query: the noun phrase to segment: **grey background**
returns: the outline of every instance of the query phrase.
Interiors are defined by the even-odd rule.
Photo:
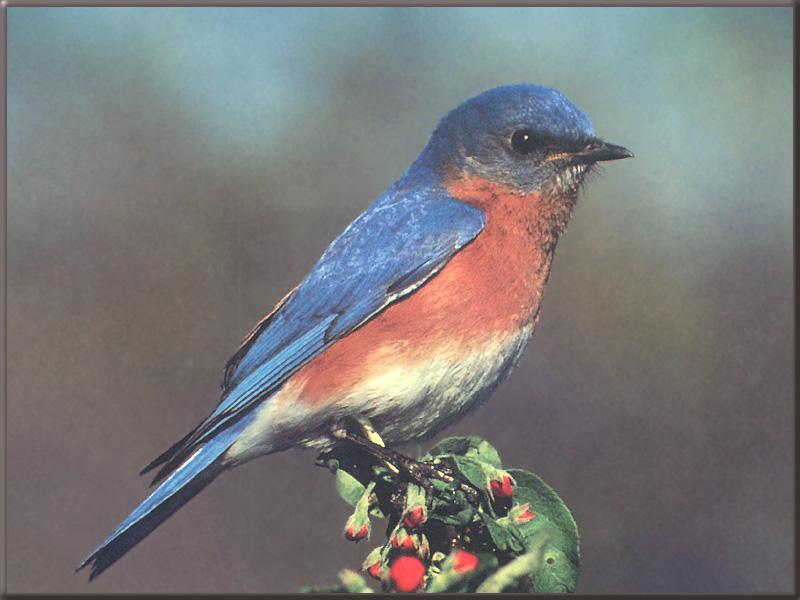
[[[357,567],[370,546],[345,542],[339,535],[348,511],[310,452],[291,452],[254,461],[223,476],[90,587],[72,568],[145,496],[146,484],[135,472],[202,418],[216,401],[222,366],[253,323],[305,274],[328,243],[411,163],[440,116],[464,99],[494,85],[528,80],[559,88],[590,115],[599,134],[636,152],[636,159],[610,165],[591,183],[559,248],[536,335],[520,365],[488,405],[446,432],[480,434],[496,444],[507,464],[535,470],[557,489],[572,509],[582,533],[583,572],[579,592],[788,592],[792,588],[793,458],[791,8],[583,9],[65,9],[8,8],[8,592],[293,592],[305,584],[331,584],[339,567]]]

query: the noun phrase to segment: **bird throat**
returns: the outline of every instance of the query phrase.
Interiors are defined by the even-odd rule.
[[[538,255],[534,259],[546,262],[548,267],[557,242],[565,230],[577,200],[579,184],[574,185],[564,177],[554,178],[540,189],[527,193],[521,193],[510,186],[474,176],[449,179],[447,186],[448,193],[452,197],[482,210],[487,219],[486,234],[502,236],[521,249],[527,245]]]
[[[478,302],[480,298],[488,298],[493,310],[482,318],[490,322],[497,314],[504,323],[515,323],[519,326],[536,321],[551,267],[557,242],[567,225],[574,205],[574,199],[546,190],[522,194],[505,185],[472,176],[468,178],[448,179],[447,190],[451,196],[482,210],[486,218],[485,227],[479,236],[451,260],[454,270],[468,264],[464,278],[472,281],[470,292]]]

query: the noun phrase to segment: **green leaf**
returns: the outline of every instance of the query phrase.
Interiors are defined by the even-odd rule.
[[[372,589],[367,584],[363,577],[359,574],[349,569],[345,569],[339,572],[339,578],[345,591],[352,593],[374,593]]]
[[[418,485],[411,483],[409,483],[406,490],[405,507],[405,512],[419,506],[426,506],[426,493],[424,489]]]
[[[463,526],[471,522],[475,515],[475,511],[473,507],[468,504],[456,512],[457,506],[452,503],[446,505],[438,501],[434,501],[434,509],[428,517],[430,519],[434,519],[446,524],[459,526]]]
[[[381,563],[383,560],[383,546],[378,546],[371,551],[364,560],[362,564],[362,569],[366,570],[376,563]]]
[[[517,545],[512,538],[512,533],[506,528],[496,522],[491,516],[486,513],[479,513],[493,544],[498,549],[502,551],[511,551],[513,546]]]
[[[466,437],[447,437],[442,440],[431,448],[430,451],[422,458],[431,458],[443,454],[451,454],[462,455],[470,448],[470,438]]]
[[[494,447],[486,441],[477,436],[470,436],[468,437],[449,437],[442,440],[432,448],[424,458],[429,460],[440,455],[451,455],[464,456],[485,462],[497,468],[503,467],[498,453]]]
[[[340,468],[335,471],[336,481],[336,489],[340,496],[351,506],[355,506],[364,493],[366,488],[355,478],[343,469]]]
[[[532,578],[533,590],[539,593],[573,593],[577,585],[577,573],[574,567],[565,555],[551,544],[545,545],[542,565]]]
[[[564,539],[563,543],[574,551],[577,556],[579,552],[579,536],[577,526],[569,509],[555,491],[539,477],[528,471],[520,469],[511,469],[507,471],[513,476],[517,484],[514,490],[514,500],[521,504],[526,502],[530,504],[530,509],[539,516],[543,515],[554,524]],[[535,523],[535,518],[527,524]]]
[[[474,458],[456,456],[452,457],[456,470],[474,486],[480,490],[485,490],[494,472],[495,468]]]
[[[502,465],[500,457],[496,449],[486,441],[480,438],[470,438],[478,442],[467,451],[466,456],[471,456],[498,468],[502,468]]]
[[[533,520],[515,526],[526,541],[526,546],[530,549],[539,536],[545,534],[549,536],[548,542],[544,547],[544,563],[533,579],[534,587],[536,592],[574,591],[577,586],[580,567],[579,536],[576,524],[569,510],[556,492],[539,477],[525,470],[512,469],[508,471],[515,479],[517,484],[514,490],[514,501],[521,503],[530,503],[530,508],[537,515]]]
[[[477,589],[477,593],[496,593],[506,591],[533,591],[539,591],[534,587],[528,584],[542,569],[543,559],[543,547],[548,541],[546,536],[540,536],[530,551],[515,558],[498,569],[484,580]]]

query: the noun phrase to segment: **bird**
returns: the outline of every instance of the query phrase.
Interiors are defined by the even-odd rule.
[[[102,573],[223,472],[259,456],[294,448],[329,449],[345,422],[358,422],[367,438],[388,446],[431,437],[488,399],[518,361],[535,328],[558,241],[568,224],[583,184],[599,162],[633,157],[631,151],[598,138],[587,115],[556,89],[530,82],[494,87],[461,103],[439,121],[425,146],[406,171],[329,245],[307,276],[254,327],[224,367],[221,400],[202,422],[143,469],[142,474],[158,468],[153,484],[158,486],[76,569],[91,566],[90,581]]]

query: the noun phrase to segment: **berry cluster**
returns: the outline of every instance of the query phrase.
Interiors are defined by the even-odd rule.
[[[503,469],[497,451],[481,438],[446,438],[419,460],[398,466],[370,455],[361,449],[343,445],[319,457],[318,462],[335,472],[338,493],[355,508],[345,524],[344,538],[356,542],[370,538],[373,517],[387,519],[386,542],[370,551],[360,570],[379,583],[384,591],[407,592],[536,591],[573,591],[577,583],[579,562],[577,530],[568,509],[548,485],[528,471]],[[345,570],[340,575],[340,591],[370,591],[365,579],[354,572]]]

